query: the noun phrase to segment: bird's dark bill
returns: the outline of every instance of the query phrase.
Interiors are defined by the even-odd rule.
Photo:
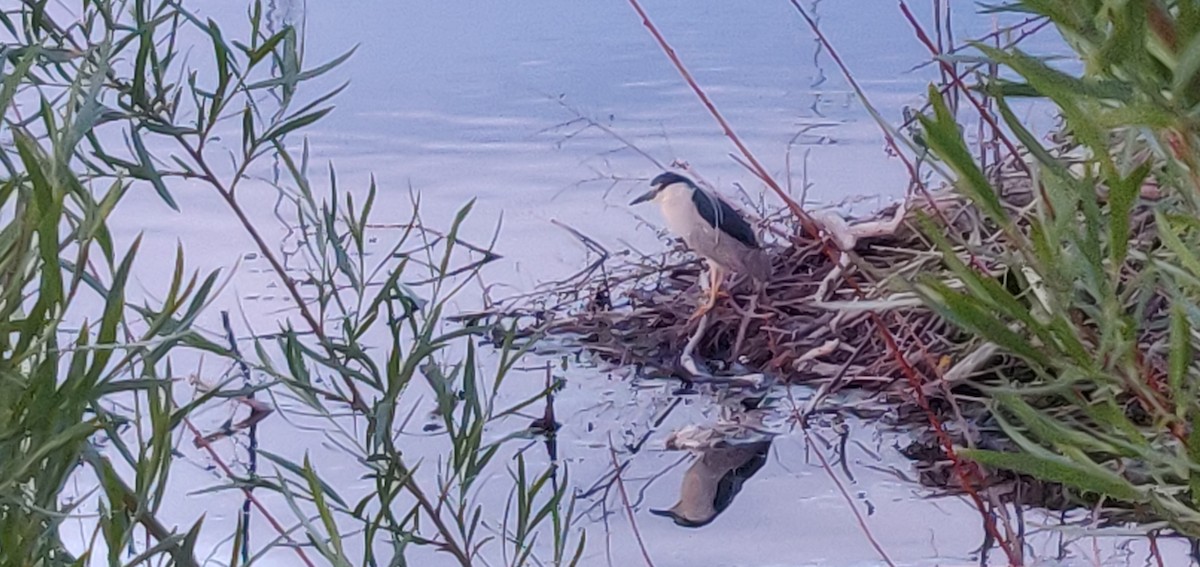
[[[634,205],[648,201],[652,200],[655,196],[658,190],[651,190],[631,201],[630,205]]]

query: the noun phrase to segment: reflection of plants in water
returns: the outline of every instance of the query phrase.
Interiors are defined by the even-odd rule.
[[[507,510],[483,510],[474,500],[477,479],[497,465],[503,441],[484,440],[486,427],[546,398],[547,390],[504,408],[496,395],[531,343],[503,336],[498,366],[485,376],[477,366],[472,328],[448,328],[442,317],[450,301],[494,254],[468,251],[456,236],[471,207],[463,207],[445,234],[424,230],[417,205],[389,253],[369,262],[370,222],[377,189],[358,195],[340,192],[331,169],[327,196],[321,197],[308,176],[308,152],[293,156],[284,138],[325,117],[339,88],[305,99],[298,86],[333,69],[351,54],[318,66],[306,66],[295,27],[267,32],[258,3],[250,8],[248,32],[240,41],[173,1],[87,2],[74,12],[33,3],[0,13],[3,121],[13,143],[0,146],[0,373],[0,563],[69,562],[107,553],[110,563],[164,559],[195,566],[201,532],[229,533],[233,563],[247,562],[273,547],[289,543],[299,559],[311,565],[313,554],[337,564],[400,561],[411,545],[432,547],[469,566],[483,553],[513,565],[529,563],[540,536],[558,564],[578,558],[584,540],[569,545],[570,503],[553,463],[535,472],[518,456]],[[242,357],[195,324],[218,289],[218,274],[186,275],[182,246],[159,299],[127,304],[125,289],[141,239],[119,251],[106,221],[129,189],[153,188],[166,205],[179,210],[172,191],[183,184],[209,189],[239,222],[286,292],[299,327],[286,320],[277,334],[255,341],[253,356]],[[227,399],[247,401],[255,390],[299,402],[304,411],[277,406],[285,415],[323,423],[321,439],[348,453],[374,488],[356,501],[320,477],[321,462],[295,462],[264,452],[276,467],[271,477],[230,478],[228,488],[277,492],[291,508],[292,521],[253,498],[277,532],[252,549],[244,527],[196,523],[181,530],[162,522],[162,503],[184,497],[168,480],[177,451],[171,439],[196,412]],[[288,270],[240,198],[266,160],[281,164],[286,174],[276,188],[294,209],[303,268]],[[175,401],[173,354],[205,352],[249,365],[270,381],[236,389],[226,380],[183,405]],[[397,439],[411,415],[403,413],[414,378],[434,393],[446,443],[438,456],[419,461],[403,451]],[[82,541],[64,545],[59,527],[94,502],[98,508]],[[74,497],[66,489],[72,477],[97,488]],[[443,351],[461,352],[462,360],[448,361]]]

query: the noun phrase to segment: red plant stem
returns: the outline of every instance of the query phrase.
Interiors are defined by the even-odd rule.
[[[914,164],[903,152],[889,130],[881,126],[880,130],[890,150],[901,160],[910,176],[910,181],[917,189],[929,205],[933,213],[944,226],[952,226],[951,222],[946,218],[927,188],[920,178]],[[830,41],[825,36],[815,22],[797,0],[789,0],[808,25],[838,67],[846,81],[851,84],[856,92],[865,92],[861,87]],[[971,264],[981,271],[987,271],[972,252],[968,250],[969,259]],[[864,99],[864,104],[869,103]]]
[[[926,46],[945,74],[951,78],[954,86],[958,87],[960,92],[968,99],[1009,150],[1013,157],[1028,174],[1032,174],[1027,164],[1019,158],[1019,151],[1014,144],[1003,131],[995,119],[973,95],[970,90],[954,70],[950,63],[941,58],[942,52],[932,41],[906,4],[905,0],[898,0],[899,7],[906,18],[912,26],[919,40]]]
[[[1157,567],[1164,567],[1164,563],[1158,544],[1158,535],[1157,531],[1152,531],[1147,534],[1149,542],[1149,549],[1151,556],[1155,559]]]
[[[1009,560],[1009,564],[1013,566],[1022,564],[1011,547],[1011,543],[1002,537],[982,498],[974,488],[973,477],[973,469],[969,470],[953,448],[953,442],[940,420],[929,404],[924,392],[923,381],[914,368],[906,360],[891,332],[887,330],[877,313],[870,311],[869,316],[879,329],[889,351],[900,366],[903,373],[908,381],[918,405],[925,414],[944,451],[951,462],[952,468],[963,489],[971,499],[983,518],[985,528],[1005,553]]]
[[[622,501],[633,532],[647,567],[654,567],[654,564],[648,552],[635,520],[632,507],[621,474],[622,469],[617,459],[616,452],[611,443],[610,437],[610,457],[614,466],[615,478]]]
[[[773,178],[748,149],[734,132],[731,127],[677,56],[675,52],[651,21],[637,0],[628,0],[632,6],[642,19],[643,24],[650,32],[684,79],[701,100],[722,128],[726,137],[730,139],[751,165],[756,173],[784,202],[800,223],[805,232],[817,237],[819,230],[815,222]]]
[[[895,338],[877,313],[870,311],[869,316],[883,338],[890,353],[900,367],[914,393],[918,405],[925,414],[943,449],[951,461],[953,470],[958,478],[963,489],[969,495],[982,517],[985,528],[1001,547],[1013,565],[1021,564],[1007,541],[1000,534],[982,498],[974,488],[971,476],[954,449],[952,440],[946,432],[940,420],[929,405],[923,391],[923,380],[905,358]],[[808,24],[840,69],[846,79],[859,89],[856,81],[836,50],[820,30],[816,23],[796,0],[789,0]],[[886,142],[907,166],[914,182],[946,226],[950,226],[917,176],[915,169],[902,152],[892,136],[886,129],[882,129]],[[859,295],[864,295],[848,274],[846,279]],[[979,267],[977,260],[972,254],[972,263]]]
[[[999,125],[993,115],[984,108],[983,104],[972,95],[969,89],[958,75],[953,72],[953,67],[946,61],[940,58],[941,53],[931,40],[906,4],[904,0],[898,0],[900,9],[912,26],[919,39],[928,49],[942,68],[948,70],[954,84],[967,99],[978,111],[981,117],[992,128],[995,135],[1008,149],[1014,161],[1024,170],[1031,180],[1034,179],[1032,171],[1020,156],[1019,150]],[[1053,206],[1041,183],[1036,183],[1038,189],[1048,213],[1053,217],[1054,213]]]
[[[952,468],[963,489],[969,496],[981,515],[985,528],[1000,546],[1008,558],[1010,565],[1022,564],[1009,543],[1001,535],[982,498],[974,488],[971,474],[954,450],[953,443],[936,414],[929,405],[922,386],[924,381],[904,356],[894,336],[884,324],[881,317],[876,312],[870,312],[869,317],[876,326],[888,349],[908,381],[918,405],[926,416],[943,450],[951,461]],[[800,14],[826,49],[845,77],[857,90],[861,89],[836,50],[806,11],[796,0],[789,0]],[[912,179],[945,226],[951,226],[919,179],[914,168],[886,128],[881,128],[886,141],[891,149],[900,157],[908,169]],[[846,279],[860,296],[864,295],[847,275]],[[971,254],[972,264],[982,269],[975,257]],[[936,367],[935,363],[928,361],[932,367]]]
[[[895,338],[876,312],[870,312],[870,318],[885,341],[889,351],[907,378],[915,394],[917,402],[927,417],[951,463],[963,489],[971,498],[982,516],[985,527],[1005,552],[1011,565],[1020,565],[1009,543],[1000,534],[982,499],[974,488],[970,474],[954,450],[952,441],[926,399],[921,387],[922,379],[904,357]],[[725,134],[745,156],[756,172],[784,201],[800,222],[803,229],[816,239],[820,239],[817,225],[772,178],[745,146],[702,89],[696,82],[670,46],[656,28],[637,0],[628,0],[647,28],[676,68],[721,126]],[[914,166],[905,156],[889,132],[883,128],[884,139],[905,164],[912,179],[941,220],[949,227],[949,222],[943,215],[917,174]],[[858,86],[841,58],[797,0],[790,0],[816,34],[848,80]],[[843,277],[860,297],[866,296],[848,273]],[[827,245],[822,249],[835,260],[836,252]]]
[[[290,543],[292,548],[307,567],[315,567],[304,551],[290,536],[288,532],[253,494],[249,489],[243,487],[242,490],[247,500],[251,501],[278,533]],[[211,446],[211,445],[189,419],[185,418],[184,423],[194,435],[196,442],[208,452],[210,456],[229,479],[235,478],[232,471]]]
[[[872,546],[888,566],[895,567],[895,565],[886,552],[875,538],[858,508],[843,484],[834,472],[820,448],[814,442],[808,429],[802,423],[802,427],[806,439],[813,448],[823,468],[829,477],[834,483],[854,515],[862,531]]]
[[[1014,39],[1004,45],[1008,47],[1018,44],[1026,38],[1044,28],[1051,23],[1049,20],[1043,20],[1033,27],[1023,31]],[[962,72],[955,75],[960,80],[965,79],[967,75],[973,73],[983,67],[985,63],[978,63],[965,68]],[[943,96],[947,94],[958,85],[952,82],[941,85],[938,89],[939,94]],[[903,129],[908,127],[918,120],[915,113],[912,117],[907,119],[901,123],[898,129]],[[998,36],[998,32],[994,32],[984,37],[996,37],[997,42],[995,47],[999,49],[1001,47]],[[1019,24],[1005,29],[1015,29],[1020,27],[1025,24]],[[922,108],[924,109],[930,107],[927,102]],[[1038,18],[1031,18],[1028,22],[1036,21]],[[953,53],[957,51],[953,49],[948,52]]]
[[[1050,24],[1050,20],[1042,20],[1037,25],[1023,31],[1014,39],[1006,43],[1004,47],[1010,47],[1019,43],[1031,35],[1038,32]],[[960,73],[954,74],[960,81],[986,65],[982,63],[976,63],[966,68]],[[952,82],[941,85],[938,89],[939,94],[945,96],[952,89],[958,86]],[[1041,18],[1030,18],[1020,24],[1003,28],[1008,31],[1018,29],[1029,23],[1039,20]],[[918,119],[915,113],[911,118],[906,119],[897,129],[903,129],[913,124]],[[996,41],[996,49],[1002,48],[998,38],[1000,32],[994,32],[982,37],[994,37]],[[954,53],[959,50],[952,49],[947,53]],[[921,108],[929,108],[928,102]]]
[[[1167,45],[1170,50],[1178,52],[1178,34],[1174,23],[1175,17],[1171,15],[1166,6],[1160,1],[1147,2],[1147,21],[1151,30]]]

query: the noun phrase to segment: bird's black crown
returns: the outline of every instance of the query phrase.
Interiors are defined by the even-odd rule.
[[[693,181],[683,176],[673,172],[664,172],[653,179],[651,183],[652,186],[657,188],[672,184],[681,182],[686,184],[689,186],[694,187]]]

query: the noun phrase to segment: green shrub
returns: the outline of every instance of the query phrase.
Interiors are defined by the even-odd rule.
[[[1200,99],[1200,6],[1188,1],[1070,2],[1027,0],[1014,7],[1050,18],[1083,63],[1081,75],[1068,74],[1016,49],[1001,51],[977,44],[986,57],[1012,71],[1020,79],[992,81],[983,88],[993,97],[1005,125],[1024,150],[1035,202],[1016,212],[1004,201],[1004,187],[995,184],[972,159],[955,120],[936,91],[930,91],[935,113],[921,118],[929,148],[956,174],[956,187],[984,213],[997,234],[995,243],[950,242],[931,221],[925,225],[959,283],[927,278],[917,286],[931,307],[975,336],[1020,359],[1030,373],[983,385],[997,420],[1019,451],[964,450],[964,454],[980,463],[1054,481],[1121,507],[1133,507],[1191,536],[1200,536],[1200,407],[1195,351],[1200,320],[1200,199],[1199,113]],[[1062,116],[1067,148],[1046,148],[1021,122],[1008,105],[1014,96],[1038,96],[1052,103]],[[961,260],[969,256],[1001,273],[998,279]]]
[[[340,191],[331,167],[326,191],[309,178],[308,147],[296,156],[287,141],[331,111],[330,101],[342,87],[309,98],[300,88],[351,56],[307,66],[296,29],[264,21],[261,4],[251,4],[247,37],[235,39],[173,0],[88,0],[69,7],[34,1],[0,11],[0,106],[3,110],[0,174],[0,565],[44,565],[96,561],[137,564],[150,560],[196,566],[200,530],[226,533],[233,545],[229,564],[248,563],[270,550],[340,564],[402,562],[413,545],[448,553],[463,566],[502,552],[514,566],[530,562],[539,534],[556,563],[577,562],[584,540],[570,535],[572,504],[556,462],[532,471],[523,458],[513,459],[510,504],[516,511],[484,511],[473,497],[476,480],[505,461],[504,441],[536,431],[518,430],[498,441],[484,440],[485,428],[543,399],[551,387],[507,408],[497,404],[497,390],[533,342],[505,337],[498,366],[485,374],[475,360],[474,327],[452,327],[442,316],[457,292],[495,255],[457,238],[471,205],[464,207],[445,234],[423,226],[415,199],[409,220],[385,255],[368,253],[373,238],[390,236],[370,228],[376,186],[357,194]],[[207,490],[275,491],[292,510],[269,510],[279,530],[250,541],[243,524],[168,526],[160,519],[163,502],[193,488],[169,485],[176,437],[201,439],[188,420],[197,410],[256,392],[292,398],[326,435],[376,485],[354,502],[320,477],[321,462],[294,462],[263,449],[274,472],[242,477],[227,469],[227,483]],[[107,222],[128,191],[155,191],[165,206],[178,209],[172,190],[182,180],[207,193],[241,224],[292,304],[278,332],[255,340],[251,355],[239,356],[222,335],[195,326],[219,288],[219,274],[188,275],[180,248],[165,296],[128,302],[125,284],[135,270],[140,239],[119,251]],[[240,199],[255,171],[278,163],[285,174],[275,185],[297,238],[296,269],[288,269]],[[247,366],[264,379],[257,386],[227,380],[182,403],[171,358],[183,349]],[[434,393],[445,432],[431,441],[438,457],[419,462],[405,455],[397,441],[411,403],[404,397],[415,379]],[[67,550],[59,533],[64,522],[84,513],[95,515],[81,549]],[[74,494],[67,481],[73,477],[98,486],[96,493]],[[349,558],[346,541],[354,537],[364,556]],[[188,60],[211,63],[198,71]]]

